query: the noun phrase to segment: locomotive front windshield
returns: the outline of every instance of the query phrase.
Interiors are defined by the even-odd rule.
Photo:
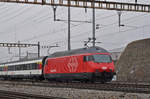
[[[97,54],[96,55],[92,55],[93,57],[93,61],[97,63],[108,63],[112,62],[112,60],[110,56],[111,55],[107,55]]]

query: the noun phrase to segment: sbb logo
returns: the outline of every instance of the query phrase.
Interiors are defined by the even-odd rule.
[[[76,71],[78,66],[78,62],[76,57],[71,57],[69,61],[67,66],[68,66],[70,72],[75,72]]]

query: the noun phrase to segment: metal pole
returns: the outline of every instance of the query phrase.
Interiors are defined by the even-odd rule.
[[[95,7],[94,0],[93,1],[93,22],[92,27],[93,25],[93,47],[95,47],[95,39],[96,41],[95,34],[95,10],[94,5]]]
[[[68,50],[71,50],[70,37],[70,0],[68,0]]]
[[[119,19],[118,23],[119,21],[118,25],[119,27],[124,26],[126,25],[122,24],[121,23],[121,16],[122,12],[120,11],[116,12],[118,13],[118,19]]]
[[[38,42],[38,59],[40,56],[40,42]]]
[[[56,8],[58,7],[54,6],[51,6],[53,7],[54,15],[54,21],[56,21]]]
[[[28,58],[28,51],[26,52],[27,54],[27,60]]]
[[[121,15],[121,12],[118,12],[119,20],[119,28],[121,25],[121,17],[120,19]]]
[[[21,60],[21,50],[20,45],[20,41],[18,41],[19,53],[19,60]]]

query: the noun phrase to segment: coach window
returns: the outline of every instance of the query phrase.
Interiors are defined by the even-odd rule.
[[[15,65],[15,71],[17,71],[17,65]]]
[[[18,70],[21,70],[21,65],[18,65]]]
[[[37,63],[33,63],[35,64],[35,69],[38,69],[38,67]]]
[[[29,68],[30,66],[29,70],[32,70],[32,64],[29,64]]]
[[[19,70],[22,70],[22,65],[23,64],[19,65]]]
[[[16,67],[12,66],[10,67],[12,67],[12,71],[16,70],[14,68]]]
[[[12,66],[12,71],[16,70],[13,68],[15,68],[12,64],[11,68]]]
[[[31,68],[31,70],[34,69],[34,65],[32,64],[30,64]]]
[[[23,64],[20,65],[20,70],[23,70]]]
[[[16,70],[16,66],[14,64],[13,68],[15,72]]]
[[[30,64],[28,64],[29,68],[30,71],[32,69],[32,65]]]
[[[27,70],[27,64],[24,64],[24,68],[26,69],[23,70]]]
[[[11,66],[8,66],[8,71],[11,71]]]
[[[17,70],[20,70],[20,65],[18,65],[17,68]]]
[[[30,65],[28,64],[26,64],[27,70],[31,69],[30,68]]]
[[[21,65],[18,65],[18,70],[21,70]]]
[[[38,69],[38,65],[39,64],[35,63],[36,67],[36,69]]]
[[[18,70],[21,70],[21,65],[18,65]]]
[[[10,71],[14,70],[13,69],[13,67],[12,66],[8,66],[10,67]]]
[[[32,68],[30,69],[34,69],[35,67],[33,63],[31,65]]]
[[[26,65],[22,64],[22,70],[26,70],[24,68],[26,67],[24,66]]]
[[[27,70],[27,67],[24,63],[23,66],[23,70]]]
[[[15,65],[15,72],[17,69],[17,65]]]
[[[11,71],[11,67],[13,66],[8,66],[8,71]]]
[[[8,66],[10,67],[10,71],[14,70],[13,69],[13,66]]]
[[[15,67],[11,66],[8,66],[10,67],[10,71],[11,71],[15,70],[13,68]]]
[[[13,71],[17,70],[16,69],[15,65],[14,67],[13,65]]]
[[[32,64],[33,68],[31,69],[37,69],[36,63],[34,63]]]
[[[18,70],[21,70],[21,65],[18,65]]]
[[[10,71],[10,66],[8,66],[7,71]]]
[[[12,66],[12,71],[16,70],[15,69],[15,66]]]
[[[13,67],[13,71],[15,71],[15,64]]]
[[[18,70],[18,65],[16,65],[16,70]]]
[[[37,69],[37,65],[38,64],[34,63],[35,69]]]
[[[30,65],[30,69],[31,71],[33,67],[32,64],[28,64]]]
[[[30,70],[30,64],[27,64],[27,70]]]
[[[20,70],[23,70],[23,65],[24,64],[20,65]]]

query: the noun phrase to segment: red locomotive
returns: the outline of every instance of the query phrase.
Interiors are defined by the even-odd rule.
[[[114,73],[114,64],[109,53],[109,52],[102,48],[98,47],[91,47],[89,48],[84,48],[68,51],[61,52],[57,52],[49,56],[39,59],[24,61],[19,61],[8,63],[6,63],[0,64],[0,78],[9,79],[40,79],[55,80],[59,81],[57,80],[63,81],[61,80],[70,81],[74,80],[85,81],[90,81],[95,82],[93,81],[107,82],[111,81],[113,77]]]
[[[93,81],[107,82],[111,81],[113,77],[114,73],[114,64],[109,53],[104,49],[99,47],[92,47],[90,48],[86,48],[73,50],[71,51],[61,52],[55,53],[48,57],[47,57],[45,65],[43,69],[44,71],[44,76],[46,79],[65,80],[77,80],[86,81],[90,81],[95,82]]]

